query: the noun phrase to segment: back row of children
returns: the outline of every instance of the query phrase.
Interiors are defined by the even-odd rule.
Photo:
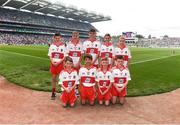
[[[119,42],[115,48],[111,42],[111,38],[110,34],[105,34],[104,38],[104,42],[102,44],[96,40],[96,30],[92,29],[89,32],[89,38],[81,44],[79,40],[79,32],[73,32],[72,37],[69,43],[68,42],[66,47],[61,40],[62,37],[60,33],[56,33],[54,36],[54,42],[50,45],[48,55],[50,58],[50,71],[52,75],[52,94],[51,99],[55,100],[56,94],[56,86],[59,77],[59,83],[63,91],[61,97],[62,103],[63,101],[63,106],[67,106],[67,104],[71,104],[69,105],[73,107],[76,99],[75,91],[78,83],[79,85],[80,95],[82,104],[85,104],[87,99],[89,101],[90,105],[94,105],[96,94],[100,104],[103,104],[103,101],[105,101],[105,105],[109,105],[111,98],[114,105],[118,97],[122,105],[125,101],[126,91],[126,87],[130,78],[128,67],[129,61],[131,57],[130,50],[126,47],[125,43],[125,39],[122,35],[119,39]],[[80,65],[82,64],[83,57],[84,57],[85,66]]]

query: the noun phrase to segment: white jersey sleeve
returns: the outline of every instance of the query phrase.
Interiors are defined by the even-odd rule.
[[[50,57],[52,52],[51,53],[52,46],[50,45],[48,52],[48,56]]]
[[[84,41],[83,46],[83,50],[82,48],[83,52],[84,53],[85,53],[87,48],[86,47],[86,41]]]
[[[110,78],[110,82],[113,83],[114,82],[114,78],[112,73],[111,72]]]
[[[64,55],[65,57],[68,56],[68,51],[67,46],[64,45],[64,49],[65,51]]]
[[[97,82],[99,82],[99,78],[98,80],[99,76],[98,70],[95,78],[96,83]]]
[[[130,49],[128,47],[128,57],[129,59],[132,58]]]
[[[62,85],[63,81],[61,80],[63,80],[63,76],[62,71],[59,75],[59,80],[58,84],[61,85]]]
[[[70,42],[68,42],[66,48],[66,53],[69,54],[70,47],[70,43],[69,45]]]
[[[127,70],[127,80],[130,81],[131,79],[130,73],[128,68]]]
[[[79,77],[76,71],[76,78],[75,83],[76,85],[79,84]]]

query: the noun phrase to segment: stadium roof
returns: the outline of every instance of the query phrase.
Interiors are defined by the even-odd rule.
[[[94,12],[89,12],[83,9],[79,10],[76,7],[72,6],[66,6],[62,3],[52,3],[46,0],[0,0],[0,7],[4,8],[5,7],[9,7],[14,8],[20,10],[27,10],[31,12],[37,13],[41,13],[47,15],[57,16],[58,17],[71,18],[75,20],[77,20],[91,23],[95,22],[106,21],[111,20],[111,17],[102,15],[103,14],[97,14]]]

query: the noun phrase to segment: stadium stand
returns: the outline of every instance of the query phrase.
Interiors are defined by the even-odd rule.
[[[71,36],[72,31],[76,31],[75,30],[80,32],[80,37],[82,40],[87,38],[88,36],[88,31],[93,28],[96,29],[95,27],[90,24],[93,22],[95,22],[111,20],[110,17],[96,14],[97,13],[90,13],[85,10],[79,10],[74,7],[66,7],[65,5],[58,3],[60,4],[53,4],[47,1],[43,0],[1,0],[0,3],[0,39],[0,43],[9,44],[44,44],[51,41],[52,37],[55,32],[60,32],[64,38],[65,41],[69,41],[68,40]]]
[[[176,37],[171,37],[167,38],[161,38],[163,39],[158,38],[144,39],[146,38],[142,39],[139,39],[137,43],[137,46],[140,47],[156,48],[176,48],[180,47],[180,38]]]

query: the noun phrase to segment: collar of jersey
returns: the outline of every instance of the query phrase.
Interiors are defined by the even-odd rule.
[[[57,42],[53,42],[53,46],[54,45],[58,47],[62,45],[64,44],[62,42],[58,42],[58,45]]]

